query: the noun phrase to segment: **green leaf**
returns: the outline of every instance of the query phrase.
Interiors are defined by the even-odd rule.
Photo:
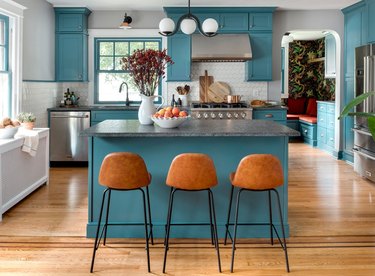
[[[367,117],[375,117],[375,113],[358,112],[350,112],[349,111],[348,116],[352,116]]]
[[[375,117],[369,117],[368,120],[368,126],[370,131],[372,135],[373,140],[375,141]]]
[[[367,98],[371,96],[375,95],[375,92],[370,92],[368,93],[364,93],[359,96],[355,98],[344,107],[344,109],[341,113],[338,119],[340,119],[348,115],[348,114],[352,108],[359,104]]]

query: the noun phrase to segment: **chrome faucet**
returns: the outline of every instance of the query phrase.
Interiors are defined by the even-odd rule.
[[[126,96],[125,105],[128,106],[129,106],[129,102],[128,91],[128,84],[126,82],[122,82],[119,89],[119,93],[123,92],[122,91],[123,85],[127,86],[126,87]]]

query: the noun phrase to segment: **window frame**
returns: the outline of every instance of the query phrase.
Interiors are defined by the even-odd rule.
[[[4,44],[0,44],[0,48],[4,48],[4,70],[0,70],[0,74],[3,74],[8,76],[8,91],[1,95],[1,97],[7,101],[7,103],[3,103],[2,109],[6,104],[5,113],[3,109],[2,111],[2,116],[11,116],[12,114],[12,101],[13,103],[12,94],[12,75],[10,69],[9,62],[9,58],[10,52],[9,48],[10,22],[9,24],[10,18],[4,14],[0,14],[0,20],[4,22]]]
[[[130,73],[126,70],[115,70],[117,69],[109,70],[99,70],[100,62],[100,48],[99,46],[101,42],[114,42],[112,43],[121,42],[143,42],[144,45],[147,42],[158,42],[158,49],[161,50],[162,48],[162,38],[154,37],[95,37],[94,40],[94,104],[125,104],[125,100],[123,101],[99,101],[99,73]],[[162,95],[162,81],[160,81],[157,91],[157,95]],[[130,101],[130,104],[140,104],[142,101]],[[157,97],[156,103],[161,103],[160,97]],[[113,57],[115,57],[115,52],[113,52]],[[130,52],[130,46],[129,49]]]

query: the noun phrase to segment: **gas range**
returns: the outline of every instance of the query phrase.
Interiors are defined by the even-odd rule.
[[[195,119],[239,119],[252,120],[252,109],[247,103],[243,102],[230,104],[224,103],[206,103],[193,102],[191,105],[191,116]]]

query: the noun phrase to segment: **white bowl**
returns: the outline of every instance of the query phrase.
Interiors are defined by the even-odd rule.
[[[14,127],[12,128],[4,128],[0,129],[0,139],[8,139],[13,138],[16,133],[17,132],[19,127]]]
[[[157,125],[162,128],[175,128],[177,127],[187,120],[190,116],[182,117],[164,118],[156,118],[152,116],[151,118],[154,122]]]

